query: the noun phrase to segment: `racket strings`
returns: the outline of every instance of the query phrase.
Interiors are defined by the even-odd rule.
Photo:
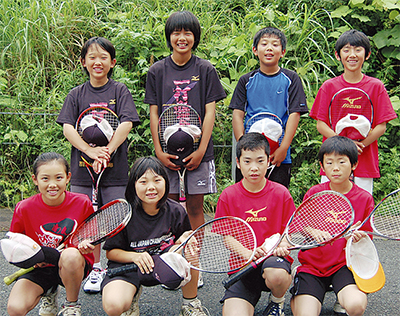
[[[185,126],[194,125],[201,129],[201,121],[199,116],[195,110],[188,106],[184,105],[178,105],[176,106],[172,106],[167,109],[161,114],[159,122],[159,128],[160,132],[159,135],[162,148],[165,153],[167,150],[167,146],[166,142],[164,138],[164,132],[167,127],[176,125]],[[198,137],[194,142],[194,151],[198,148],[200,141]]]
[[[253,257],[256,245],[255,235],[250,227],[246,224],[234,219],[225,219],[216,221],[204,227],[196,232],[189,240],[184,249],[184,255],[187,261],[195,268],[216,273],[237,270],[249,262]]]
[[[125,223],[128,216],[130,212],[130,208],[128,202],[118,202],[96,212],[76,233],[71,240],[71,244],[74,246],[78,246],[80,242],[84,240],[88,240],[92,242],[95,242],[107,236],[123,224]]]
[[[380,204],[374,213],[371,218],[371,225],[373,229],[381,235],[389,238],[396,239],[400,239],[400,192],[397,192],[386,199]]]
[[[338,195],[325,193],[305,202],[296,212],[288,228],[288,239],[294,246],[313,246],[321,243],[321,236],[324,236],[325,242],[342,235],[350,226],[353,221],[353,212],[352,207],[348,200]]]

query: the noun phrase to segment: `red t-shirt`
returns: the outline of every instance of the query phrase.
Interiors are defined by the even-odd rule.
[[[53,248],[57,248],[68,234],[72,232],[89,216],[94,212],[91,201],[86,195],[66,191],[64,202],[57,206],[50,206],[44,203],[40,193],[19,202],[16,206],[13,216],[10,228],[10,232],[22,233],[28,236],[41,245]],[[94,261],[93,254],[83,255],[92,266]]]
[[[276,233],[283,233],[287,223],[290,217],[293,213],[295,209],[295,204],[287,188],[280,184],[272,181],[267,180],[266,184],[260,192],[254,193],[250,192],[244,188],[242,181],[230,186],[223,191],[220,196],[218,202],[215,217],[229,216],[233,216],[241,218],[247,222],[253,229],[256,235],[257,241],[257,246],[261,246],[265,239]],[[292,258],[288,257],[288,260],[292,262]]]
[[[342,75],[328,80],[323,83],[319,90],[310,113],[310,117],[324,122],[330,127],[329,118],[329,104],[334,94],[340,90],[347,87],[354,87],[362,89],[369,95],[374,106],[373,122],[371,128],[375,127],[379,124],[395,119],[397,116],[394,110],[386,90],[382,82],[378,79],[364,75],[363,79],[359,82],[354,84],[346,82]],[[372,178],[379,178],[378,143],[376,141],[364,148],[362,154],[358,156],[359,160],[358,165],[354,172],[355,177]],[[322,141],[325,141],[325,136]]]
[[[347,264],[346,263],[345,252],[346,242],[346,238],[341,238],[331,244],[303,251],[299,251],[298,256],[299,261],[301,264],[297,271],[300,272],[304,272],[321,277],[326,277],[331,275]],[[354,184],[353,185],[352,189],[345,195],[349,200],[353,206],[355,215],[354,222],[363,221],[370,213],[374,207],[374,201],[372,195],[368,192]],[[318,192],[326,190],[330,190],[330,182],[326,182],[326,183],[315,185],[305,194],[304,199],[305,200],[312,195]],[[362,230],[370,231],[372,230],[369,224],[365,224],[362,228]]]

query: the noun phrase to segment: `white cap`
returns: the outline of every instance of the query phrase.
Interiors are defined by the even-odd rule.
[[[385,285],[385,275],[375,247],[372,241],[368,235],[366,235],[357,242],[355,243],[352,242],[352,237],[349,238],[346,245],[346,262],[348,267],[352,272],[357,285],[360,290],[366,293],[372,293],[380,290]]]
[[[282,126],[277,122],[269,118],[264,118],[254,123],[250,128],[248,132],[257,132],[262,134],[268,138],[276,142],[278,142],[279,139],[282,134]]]
[[[164,132],[164,139],[167,144],[168,142],[168,138],[180,129],[188,134],[192,137],[194,141],[199,138],[200,138],[202,132],[200,128],[198,126],[194,125],[180,125],[179,123],[174,125],[170,126],[167,127]]]
[[[82,118],[80,125],[82,130],[82,134],[88,127],[95,126],[97,126],[107,139],[109,143],[114,133],[113,129],[107,120],[97,117],[93,117],[93,115],[88,115]]]
[[[345,136],[351,139],[362,139],[367,137],[369,132],[371,128],[371,124],[369,120],[365,116],[361,115],[352,114],[348,114],[338,121],[336,125],[335,131],[338,135]],[[350,128],[353,130],[344,130]]]

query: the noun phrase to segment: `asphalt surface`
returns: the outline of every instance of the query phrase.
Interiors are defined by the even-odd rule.
[[[398,299],[400,290],[399,285],[400,276],[398,272],[399,268],[398,260],[400,252],[400,243],[392,241],[374,239],[377,248],[381,262],[385,271],[386,279],[386,283],[382,290],[378,292],[370,294],[368,298],[369,301],[365,316],[396,315],[400,315]],[[179,315],[182,300],[181,291],[171,291],[163,289],[160,285],[153,287],[145,287],[139,301],[140,309],[140,315],[145,316],[167,316]],[[199,289],[198,296],[211,315],[222,315],[222,305],[218,302],[223,295],[224,289],[221,283],[225,279],[225,275],[208,274],[204,273],[204,286]],[[106,315],[102,308],[101,298],[101,294],[87,294],[82,291],[79,299],[82,306],[82,315]],[[0,239],[5,238],[5,234],[8,230],[12,214],[10,210],[3,210],[0,210]],[[6,307],[9,294],[12,286],[6,286],[2,281],[0,284],[0,315],[7,315]],[[335,315],[332,309],[335,299],[334,293],[328,292],[325,298],[322,311],[320,315]],[[2,276],[15,272],[18,268],[8,263],[1,253],[0,258],[0,269]],[[264,293],[256,307],[255,315],[261,315],[266,305],[268,296]],[[286,294],[285,315],[292,316],[289,303],[290,298],[290,294]],[[62,303],[65,297],[65,291],[62,287],[59,298],[59,304]],[[38,306],[27,315],[38,315]],[[104,265],[106,260],[102,253]],[[294,259],[297,255],[293,253]]]

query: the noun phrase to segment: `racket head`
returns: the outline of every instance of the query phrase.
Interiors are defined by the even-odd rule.
[[[292,216],[286,228],[285,233],[288,240],[293,246],[293,249],[308,249],[324,245],[344,235],[350,228],[354,221],[354,210],[349,200],[342,194],[336,191],[326,190],[317,193],[311,196],[302,203],[296,210]],[[324,232],[324,241],[317,237],[319,232]]]
[[[249,118],[245,125],[245,133],[252,132],[254,128],[255,132],[260,132],[268,139],[270,146],[270,155],[278,148],[282,141],[284,136],[284,126],[282,120],[276,115],[272,113],[268,112],[261,112],[256,114]],[[277,123],[278,125],[271,124],[268,120],[270,120],[274,123]],[[280,130],[278,127],[279,124]],[[262,123],[267,122],[269,123]]]
[[[400,188],[388,194],[377,206],[376,206],[372,212],[369,217],[370,224],[376,235],[389,239],[396,240],[400,240]]]
[[[192,233],[182,245],[182,255],[190,264],[192,269],[210,273],[224,273],[236,271],[251,262],[255,254],[257,244],[255,234],[253,230],[247,222],[240,218],[230,216],[226,216],[211,220],[198,228]],[[195,244],[195,249],[192,248]]]
[[[118,127],[121,124],[117,115],[114,111],[107,107],[99,106],[93,106],[88,108],[81,112],[76,123],[75,127],[79,135],[82,136],[83,133],[82,122],[85,117],[89,117],[89,116],[99,123],[103,120],[106,120],[113,130],[115,132]]]
[[[202,123],[199,115],[195,109],[188,105],[181,105],[177,104],[169,107],[162,112],[159,118],[159,124],[158,129],[160,142],[164,152],[167,152],[167,143],[164,136],[165,130],[169,127],[175,126],[180,127],[187,128],[193,126],[197,127],[201,130]],[[193,151],[197,150],[200,142],[200,137],[195,137],[193,144]]]
[[[374,113],[373,104],[368,94],[363,90],[359,88],[353,87],[348,87],[342,89],[335,93],[331,100],[329,107],[329,119],[330,125],[333,131],[337,132],[337,125],[340,120],[345,118],[347,115],[354,116],[354,120],[359,117],[365,117],[370,123],[370,127],[372,126]],[[344,130],[340,135],[348,137],[352,139],[360,139],[360,136],[352,136],[360,133],[351,133],[347,134]],[[348,125],[347,127],[351,127],[355,125],[354,121],[352,125]],[[362,139],[366,137],[361,136]]]
[[[69,244],[76,247],[84,240],[88,240],[93,245],[99,244],[108,238],[113,236],[120,232],[124,228],[125,228],[131,217],[132,213],[130,204],[125,199],[116,199],[104,205],[97,211],[92,214],[82,223],[79,226],[69,239]]]

